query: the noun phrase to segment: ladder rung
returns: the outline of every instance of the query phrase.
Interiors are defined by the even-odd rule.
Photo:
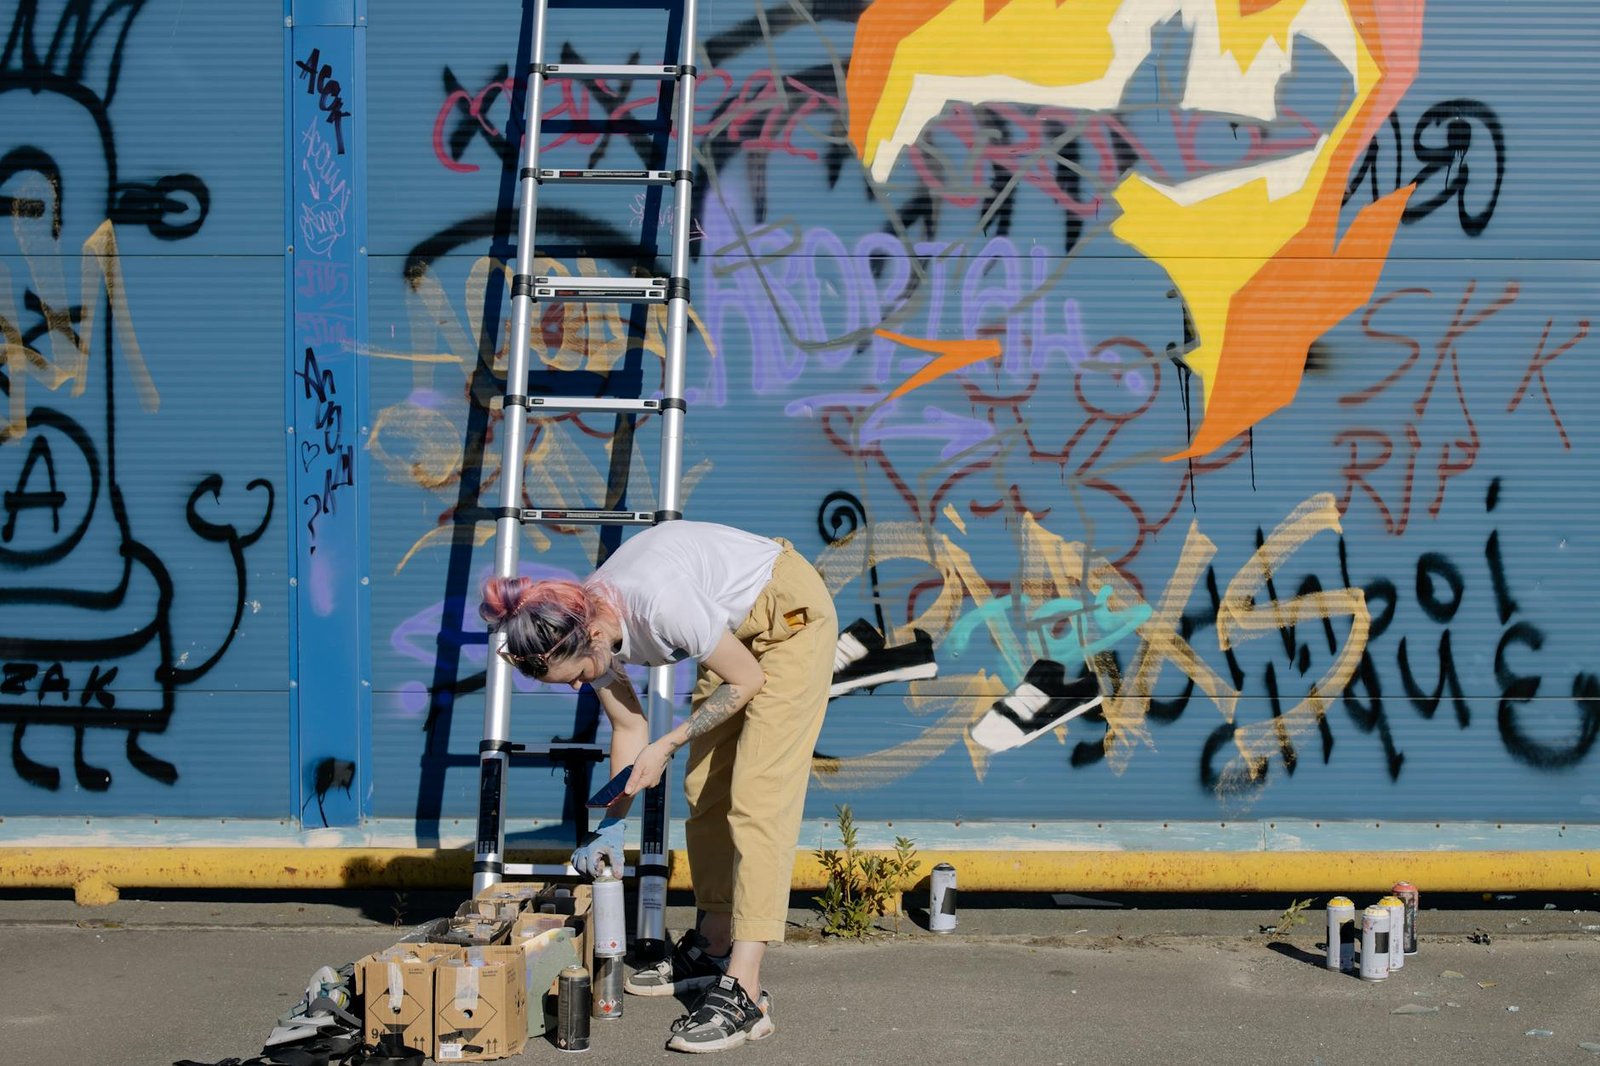
[[[535,396],[526,396],[525,405],[530,411],[536,409],[560,411],[589,411],[606,413],[651,412],[660,410],[661,400],[650,399],[612,398],[608,397],[590,398],[578,398]]]
[[[669,185],[674,181],[673,171],[667,170],[580,169],[556,169],[542,168],[537,171],[537,180],[542,183],[604,184]]]
[[[547,77],[578,79],[612,79],[669,80],[679,76],[680,66],[676,64],[647,65],[582,64],[552,63],[545,65],[544,72]]]
[[[540,877],[544,876],[569,877],[578,876],[576,870],[569,864],[542,864],[506,863],[503,867],[503,873],[508,876]]]
[[[524,523],[539,523],[597,525],[653,525],[656,520],[655,512],[610,510],[526,508],[521,511],[520,520]]]
[[[667,290],[667,278],[600,278],[539,276],[534,279],[533,299],[541,301],[665,302]]]
[[[503,865],[503,873],[507,876],[532,877],[577,877],[579,873],[569,864],[531,864],[509,863]],[[625,877],[635,877],[637,873],[635,867],[624,866],[620,876]]]
[[[592,743],[570,742],[555,742],[547,744],[527,745],[512,753],[513,757],[535,757],[544,758],[566,756],[579,756],[590,759],[599,759],[609,754],[609,747]]]

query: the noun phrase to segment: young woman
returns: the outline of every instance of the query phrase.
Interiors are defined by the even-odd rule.
[[[492,579],[484,585],[481,615],[505,642],[499,651],[518,671],[544,682],[592,687],[612,724],[611,773],[633,767],[624,794],[572,858],[575,869],[591,874],[602,856],[616,869],[621,866],[625,817],[633,796],[661,781],[673,752],[687,745],[685,836],[700,925],[684,934],[666,962],[634,972],[624,985],[629,993],[650,996],[705,989],[694,1011],[674,1025],[668,1047],[691,1052],[720,1051],[771,1035],[775,1027],[759,971],[767,942],[783,940],[792,870],[812,754],[827,704],[837,632],[834,607],[821,577],[790,544],[720,525],[679,520],[635,533],[585,582]],[[620,663],[658,666],[688,658],[700,664],[689,718],[668,733],[650,742],[644,710]]]

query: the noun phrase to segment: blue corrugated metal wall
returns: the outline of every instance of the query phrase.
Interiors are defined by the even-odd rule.
[[[1587,329],[1596,304],[1598,14],[1586,3],[1414,2],[783,4],[714,1],[703,10],[688,443],[689,514],[792,538],[836,586],[842,619],[866,618],[896,645],[929,635],[938,677],[836,699],[821,739],[809,810],[931,825],[1317,819],[1375,823],[1599,823],[1600,654],[1590,607],[1600,595],[1594,531],[1600,397]],[[228,838],[222,819],[287,826],[392,826],[395,840],[466,840],[474,811],[485,641],[473,598],[491,555],[472,508],[498,471],[496,383],[508,332],[512,87],[522,16],[502,1],[273,4],[10,0],[0,77],[0,312],[10,424],[0,442],[0,716],[13,734],[0,808],[8,820],[209,819],[193,838]],[[539,385],[633,394],[659,385],[662,319],[569,308],[543,314]],[[655,425],[640,424],[641,461],[613,465],[614,425],[572,417],[539,420],[529,446],[529,504],[652,499]],[[627,272],[643,235],[667,244],[671,199],[592,187],[546,192],[542,233],[554,270]],[[631,165],[662,145],[656,84],[565,86],[549,96],[546,158],[556,165]],[[1042,658],[1100,677],[1105,712],[1002,752],[973,741],[971,727]],[[666,11],[554,12],[550,37],[570,62],[661,56]],[[516,700],[519,737],[594,736],[594,708],[527,682]],[[529,531],[527,573],[583,574],[602,548],[594,532]],[[514,818],[561,837],[562,776],[532,766],[512,772]],[[1108,100],[1083,89],[1102,38],[1127,65]]]

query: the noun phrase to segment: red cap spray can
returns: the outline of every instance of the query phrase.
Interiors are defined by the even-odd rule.
[[[1420,900],[1420,892],[1415,885],[1406,880],[1393,885],[1392,894],[1404,903],[1403,954],[1413,955],[1418,953],[1417,928],[1418,911]]]

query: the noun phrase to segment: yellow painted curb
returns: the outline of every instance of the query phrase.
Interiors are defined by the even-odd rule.
[[[941,861],[956,866],[963,891],[1276,892],[1380,891],[1405,878],[1430,891],[1586,891],[1600,888],[1600,851],[1321,852],[931,851],[919,853],[922,873]],[[82,905],[108,905],[124,888],[341,889],[374,888],[467,890],[472,880],[472,855],[456,849],[126,848],[0,848],[0,888],[71,888]],[[797,855],[792,888],[815,891],[826,879],[810,852]],[[691,888],[685,853],[675,850],[669,855],[670,888]],[[512,853],[509,862],[563,862],[567,852]]]

